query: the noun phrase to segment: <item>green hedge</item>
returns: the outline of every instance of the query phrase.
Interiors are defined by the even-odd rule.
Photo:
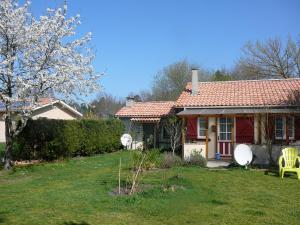
[[[36,159],[53,160],[67,157],[78,156],[78,155],[82,156],[115,151],[121,148],[120,137],[124,130],[122,122],[116,119],[108,120],[59,120],[40,119],[36,120],[29,120],[26,126],[17,138],[14,145],[13,152],[13,156],[15,160]]]

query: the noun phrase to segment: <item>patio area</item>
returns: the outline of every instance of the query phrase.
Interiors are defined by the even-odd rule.
[[[229,161],[215,160],[210,160],[208,161],[207,162],[207,167],[210,168],[226,167],[230,165],[230,162]]]

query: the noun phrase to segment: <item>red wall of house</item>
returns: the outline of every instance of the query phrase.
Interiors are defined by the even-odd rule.
[[[187,138],[190,140],[196,140],[197,138],[197,117],[188,117],[187,120]]]
[[[241,117],[237,117],[236,120],[236,143],[254,143],[254,119],[253,117],[245,118]]]

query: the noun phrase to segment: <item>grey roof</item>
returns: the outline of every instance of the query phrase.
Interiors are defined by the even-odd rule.
[[[180,116],[189,115],[220,115],[239,114],[248,114],[269,113],[279,114],[290,113],[300,113],[300,108],[188,108],[176,114]]]

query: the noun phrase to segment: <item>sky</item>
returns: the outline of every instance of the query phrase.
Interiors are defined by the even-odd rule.
[[[231,68],[241,54],[241,49],[247,41],[264,40],[274,37],[280,37],[285,41],[289,34],[292,38],[297,38],[300,33],[300,0],[294,0],[181,0],[67,0],[68,6],[68,15],[73,16],[80,13],[82,25],[78,27],[76,37],[79,37],[88,32],[92,32],[93,38],[91,43],[96,55],[94,66],[98,72],[105,72],[100,81],[103,91],[119,98],[124,98],[131,92],[138,92],[149,88],[155,74],[166,66],[180,60],[188,60],[189,62],[210,70],[214,70],[222,68]],[[32,0],[32,12],[38,16],[44,13],[46,8],[60,7],[64,0]],[[96,97],[97,93],[88,97],[89,101]]]

